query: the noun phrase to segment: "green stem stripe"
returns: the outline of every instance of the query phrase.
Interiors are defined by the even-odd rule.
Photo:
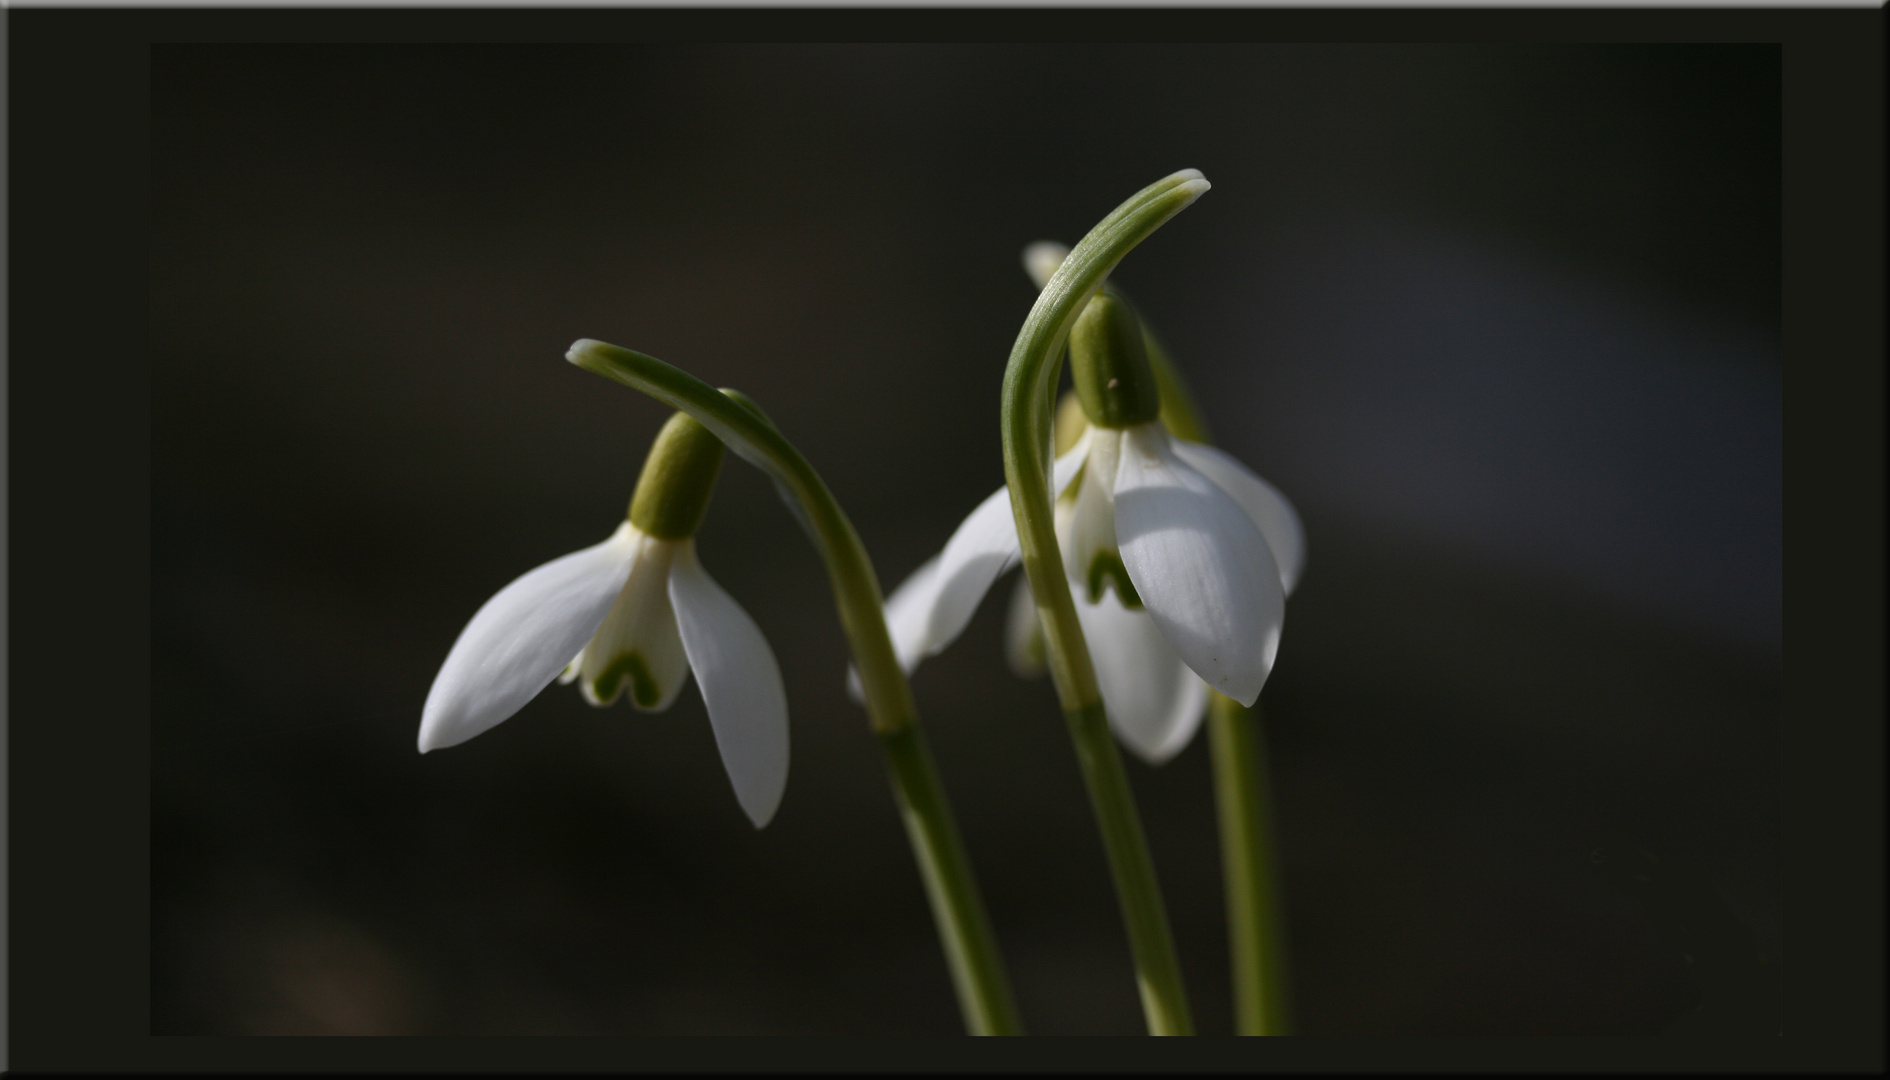
[[[1050,398],[1063,345],[1077,316],[1114,266],[1139,243],[1208,189],[1198,172],[1187,169],[1148,186],[1108,215],[1071,251],[1039,295],[1014,344],[1004,382],[1002,409],[1005,472],[1019,533],[1022,560],[1044,625],[1053,679],[1067,719],[1102,836],[1126,927],[1151,1034],[1191,1034],[1193,1029],[1172,936],[1153,867],[1116,746],[1107,725],[1101,695],[1056,540],[1049,486]]]
[[[566,355],[572,363],[640,391],[695,418],[744,459],[761,469],[786,490],[828,568],[841,621],[860,675],[868,716],[886,759],[895,794],[921,874],[968,1030],[975,1034],[1021,1034],[1021,1025],[998,949],[948,801],[924,741],[915,704],[886,627],[880,586],[856,530],[813,467],[759,410],[654,357],[586,338],[575,343]]]

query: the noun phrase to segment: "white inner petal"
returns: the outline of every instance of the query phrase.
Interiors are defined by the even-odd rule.
[[[696,674],[724,766],[742,808],[757,829],[766,826],[778,808],[786,783],[789,751],[787,706],[782,678],[775,657],[755,621],[704,572],[696,558],[693,541],[683,541],[667,583],[690,666]]]
[[[419,742],[421,752],[455,745],[482,733],[513,715],[553,680],[599,627],[630,573],[641,535],[626,522],[606,541],[542,565],[513,581],[481,607],[459,636],[435,680],[424,707]]]
[[[666,585],[677,551],[689,541],[668,541],[642,536],[635,561],[621,593],[579,658],[579,686],[588,702],[605,707],[623,695],[640,711],[657,712],[668,708],[688,679],[689,668]]]
[[[1283,622],[1284,596],[1279,570],[1258,527],[1233,498],[1174,454],[1158,421],[1126,430],[1115,486],[1115,526],[1123,562],[1147,609],[1179,657],[1211,687],[1251,707],[1271,670]]]
[[[1027,574],[1018,574],[1006,616],[1006,659],[1014,674],[1022,678],[1034,678],[1043,674],[1047,665],[1047,644]]]
[[[1260,529],[1280,570],[1283,589],[1290,596],[1302,572],[1305,548],[1304,533],[1299,517],[1289,501],[1275,488],[1230,455],[1214,447],[1173,438],[1170,445],[1177,456],[1208,478],[1235,500]]]
[[[1088,459],[1079,480],[1073,510],[1059,536],[1066,572],[1078,599],[1094,603],[1107,587],[1108,568],[1118,561],[1113,489],[1122,437],[1121,431],[1092,428]]]
[[[1076,607],[1093,662],[1111,730],[1140,757],[1151,764],[1162,764],[1187,744],[1198,727],[1206,702],[1206,687],[1170,648],[1154,619],[1144,610],[1126,609],[1112,591],[1094,606],[1079,600]]]

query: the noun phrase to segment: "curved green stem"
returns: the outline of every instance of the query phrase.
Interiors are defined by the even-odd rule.
[[[974,1034],[1020,1034],[1021,1027],[998,949],[946,797],[919,726],[917,710],[885,625],[881,589],[856,530],[816,471],[760,411],[653,357],[586,338],[573,344],[566,358],[581,368],[625,384],[695,418],[743,458],[764,471],[782,487],[827,565],[843,627],[852,651],[873,730],[879,737],[908,835],[914,849],[967,1027]]]
[[[1190,169],[1163,179],[1133,196],[1097,225],[1068,255],[1042,291],[1015,341],[1004,381],[1002,416],[1005,469],[1025,567],[1044,628],[1053,679],[1071,730],[1104,843],[1126,925],[1151,1034],[1191,1034],[1193,1029],[1172,936],[1151,860],[1116,746],[1106,723],[1101,695],[1056,540],[1049,483],[1050,396],[1062,348],[1075,319],[1111,269],[1135,246],[1205,191],[1209,184]]]
[[[1236,1032],[1242,1036],[1288,1035],[1288,1008],[1283,923],[1274,871],[1274,848],[1267,783],[1269,772],[1260,712],[1216,692],[1211,694],[1209,720],[1228,916],[1230,955],[1234,981]]]

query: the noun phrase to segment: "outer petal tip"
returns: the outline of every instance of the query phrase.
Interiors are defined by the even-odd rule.
[[[423,713],[419,743],[422,753],[466,741],[513,716],[554,679],[596,631],[627,579],[637,550],[636,532],[626,524],[606,541],[547,563],[516,579],[484,604],[461,632],[430,689]]]
[[[1146,611],[1126,609],[1112,591],[1095,604],[1077,601],[1077,612],[1090,648],[1111,729],[1139,758],[1152,765],[1163,764],[1186,746],[1197,729],[1206,704],[1206,687],[1169,647],[1157,622]]]
[[[739,803],[756,828],[764,827],[774,816],[784,791],[789,761],[788,718],[784,687],[776,659],[756,623],[701,569],[692,544],[685,544],[672,564],[668,587],[685,649],[705,702],[719,751]]]
[[[996,578],[1019,557],[1019,545],[1007,487],[999,489],[979,504],[954,533],[939,556],[927,588],[930,594],[922,622],[915,620],[915,635],[922,644],[917,655],[933,655],[943,650],[962,633]]]
[[[939,596],[939,567],[943,553],[929,559],[919,567],[884,601],[883,608],[885,618],[898,660],[903,670],[910,674],[927,653],[928,631]],[[857,672],[851,677],[857,682]]]

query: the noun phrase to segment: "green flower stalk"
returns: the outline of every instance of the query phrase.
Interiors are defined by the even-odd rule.
[[[1192,1034],[1193,1025],[1162,898],[1123,767],[1110,734],[1110,716],[1061,556],[1052,500],[1085,475],[1087,484],[1114,480],[1122,449],[1119,431],[1097,438],[1087,430],[1071,447],[1052,446],[1051,400],[1064,343],[1110,269],[1132,248],[1209,187],[1200,173],[1186,169],[1144,189],[1103,220],[1049,278],[1014,344],[1005,378],[1001,415],[1007,485],[975,508],[940,554],[909,577],[887,604],[899,660],[910,668],[956,639],[997,576],[1021,560],[1044,633],[1044,658],[1050,666],[1097,820],[1127,930],[1148,1028],[1152,1034]],[[1120,409],[1114,419],[1146,428],[1154,388],[1138,383],[1133,399],[1124,400],[1106,377],[1090,389]],[[1123,566],[1124,551],[1111,550],[1075,564],[1086,573],[1093,567],[1115,584],[1108,594],[1119,610],[1134,568]],[[1105,445],[1117,459],[1097,462],[1090,454],[1092,443]]]
[[[1236,1033],[1243,1036],[1290,1035],[1289,986],[1283,907],[1275,866],[1268,761],[1260,711],[1217,693],[1210,698],[1209,723],[1228,921],[1230,965],[1233,977]]]
[[[1149,185],[1100,222],[1066,258],[1043,290],[1016,339],[1006,373],[1002,404],[1005,473],[1024,567],[1044,625],[1051,672],[1081,763],[1122,907],[1150,1033],[1168,1035],[1193,1034],[1193,1024],[1165,908],[1129,786],[1107,724],[1104,704],[1057,542],[1051,492],[1051,404],[1057,360],[1076,319],[1111,269],[1137,244],[1206,191],[1209,185],[1198,171],[1186,170]]]
[[[773,478],[813,540],[827,567],[873,730],[880,741],[909,840],[914,850],[968,1030],[974,1034],[1020,1034],[1021,1026],[996,943],[948,802],[921,731],[917,710],[888,632],[879,584],[855,529],[815,470],[754,403],[732,392],[721,392],[656,358],[587,338],[574,343],[566,357],[577,366],[627,385],[689,415],[740,456]]]
[[[1258,702],[1251,709],[1220,692],[1211,692],[1206,702],[1224,874],[1236,1032],[1244,1036],[1286,1035],[1290,1029],[1289,984],[1281,893],[1277,881],[1267,753]],[[1160,420],[1176,439],[1203,445],[1210,442],[1209,429],[1187,384],[1154,332],[1142,323],[1142,342],[1160,398]],[[1284,592],[1290,596],[1304,566],[1304,533],[1289,503],[1261,481],[1263,493],[1271,496],[1254,517],[1279,562]],[[1015,667],[1026,667],[1040,629],[1033,612],[1027,622],[1014,617],[1009,632]],[[1045,241],[1026,251],[1026,265],[1042,287],[1068,251]],[[1059,440],[1074,440],[1075,416],[1059,416]],[[1198,717],[1202,705],[1183,694],[1180,707]]]

